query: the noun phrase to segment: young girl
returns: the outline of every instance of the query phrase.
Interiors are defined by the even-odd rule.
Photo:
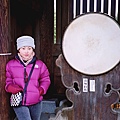
[[[24,100],[22,103],[22,105],[17,107],[13,107],[13,108],[18,119],[19,120],[40,120],[41,108],[41,102],[43,98],[43,95],[46,94],[47,91],[50,85],[50,81],[49,72],[46,66],[42,61],[37,59],[35,55],[34,49],[35,49],[34,39],[30,36],[22,36],[17,39],[17,47],[18,53],[15,57],[15,58],[9,61],[6,66],[6,83],[5,90],[10,93],[15,94],[23,90],[28,79],[28,77],[34,62],[35,62],[35,64],[30,80],[28,84],[26,93],[25,93],[23,98]]]

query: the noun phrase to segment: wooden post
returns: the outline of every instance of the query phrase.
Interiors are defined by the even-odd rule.
[[[1,100],[0,109],[0,120],[9,120],[11,119],[10,114],[11,116],[11,112],[9,104],[9,97],[8,93],[5,92],[5,67],[8,59],[8,55],[3,55],[3,53],[5,54],[9,52],[10,52],[9,49],[9,25],[8,23],[9,19],[8,21],[9,15],[9,4],[8,2],[10,1],[6,0],[1,0],[0,3],[0,102]]]

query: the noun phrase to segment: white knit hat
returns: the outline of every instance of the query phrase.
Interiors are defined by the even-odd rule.
[[[35,48],[34,39],[30,36],[22,36],[18,38],[17,39],[17,50],[24,46],[29,46],[33,47],[34,50]]]

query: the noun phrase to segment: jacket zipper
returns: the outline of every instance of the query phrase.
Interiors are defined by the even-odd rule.
[[[24,66],[24,83],[26,79],[26,66]],[[28,90],[24,91],[24,96],[23,94],[24,100],[24,106],[26,103],[26,91]]]

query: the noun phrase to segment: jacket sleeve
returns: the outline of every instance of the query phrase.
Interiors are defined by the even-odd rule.
[[[6,82],[5,89],[8,93],[8,89],[7,89],[10,84],[13,84],[12,76],[10,71],[9,62],[8,62],[6,66]]]
[[[9,63],[6,65],[6,82],[5,89],[6,91],[14,94],[19,92],[22,91],[22,87],[21,89],[17,84],[16,86],[13,82],[12,75],[10,70]]]
[[[50,81],[50,76],[48,75],[50,75],[48,70],[45,64],[43,62],[41,69],[40,82],[39,80],[40,84],[40,87],[43,88],[43,94],[47,94],[46,93],[49,87],[51,82]]]
[[[7,88],[7,91],[13,94],[15,94],[21,91],[22,91],[22,87],[21,89],[18,85],[13,84],[9,84]]]

